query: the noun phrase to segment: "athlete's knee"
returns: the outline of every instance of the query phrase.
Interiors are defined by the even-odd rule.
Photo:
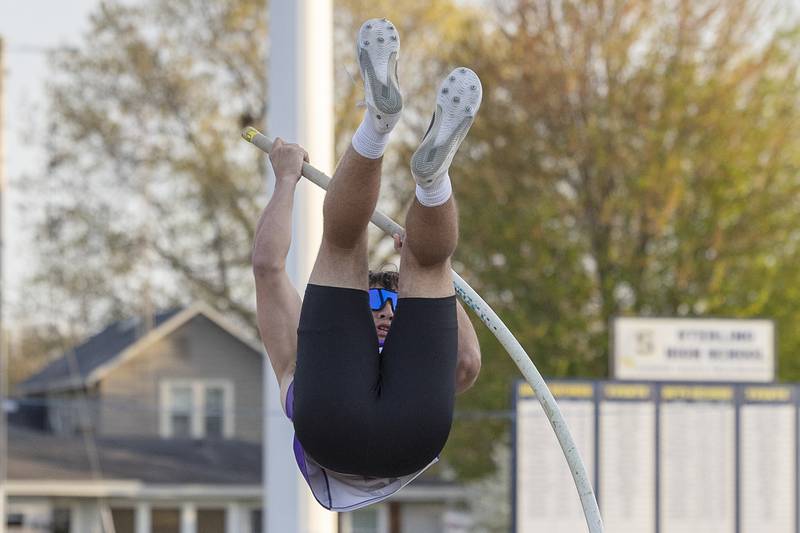
[[[323,232],[320,251],[335,256],[348,257],[355,256],[366,258],[367,252],[367,238],[366,227],[349,226],[346,224],[335,225],[330,223],[323,224]]]
[[[459,352],[456,370],[456,393],[462,393],[469,389],[476,381],[481,369],[481,359],[480,352],[475,350],[461,350]]]
[[[406,257],[414,261],[420,268],[432,268],[439,267],[447,263],[455,251],[455,242],[450,246],[427,246],[422,243],[417,243],[412,241],[403,244],[408,251]]]

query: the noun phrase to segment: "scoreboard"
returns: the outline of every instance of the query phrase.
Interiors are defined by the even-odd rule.
[[[557,381],[549,382],[593,482],[607,532],[622,533],[798,533],[798,389],[793,385],[714,383],[665,383],[618,381]],[[515,398],[513,522],[516,533],[583,532],[587,529],[574,483],[553,431],[529,384],[522,382],[515,385]]]

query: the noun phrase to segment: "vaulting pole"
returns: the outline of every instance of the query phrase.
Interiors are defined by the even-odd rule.
[[[532,387],[555,433],[570,468],[580,499],[590,533],[603,533],[603,524],[591,482],[574,440],[553,396],[541,375],[524,349],[499,317],[480,296],[454,270],[452,273],[456,292],[465,304],[469,306],[500,341],[525,378]],[[402,227],[377,209],[370,220],[388,235],[405,234]],[[242,137],[266,153],[271,150],[272,141],[252,127],[248,127],[242,133]],[[302,176],[323,189],[327,189],[331,178],[307,163],[303,163]]]

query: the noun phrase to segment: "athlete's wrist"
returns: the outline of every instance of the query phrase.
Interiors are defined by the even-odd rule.
[[[287,174],[281,175],[276,175],[276,188],[281,187],[289,187],[293,188],[296,187],[298,180],[299,182],[300,176],[299,175]]]

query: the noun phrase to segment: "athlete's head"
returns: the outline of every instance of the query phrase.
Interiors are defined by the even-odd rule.
[[[370,304],[380,345],[382,346],[388,333],[394,314],[397,301],[397,294],[399,277],[397,272],[389,271],[371,271],[369,274],[369,288]]]

